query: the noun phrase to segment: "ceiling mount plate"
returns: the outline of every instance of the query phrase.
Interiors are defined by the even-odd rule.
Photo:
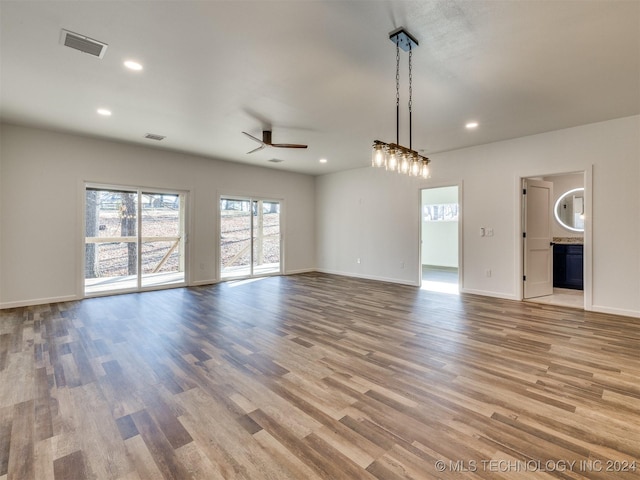
[[[404,51],[407,52],[411,49],[415,49],[419,44],[417,40],[402,27],[390,32],[389,37],[392,42],[397,45]]]

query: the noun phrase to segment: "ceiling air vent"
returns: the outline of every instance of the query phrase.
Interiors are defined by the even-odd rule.
[[[269,158],[268,162],[275,163],[280,163],[284,161],[285,160],[274,158],[270,159]]]
[[[160,141],[166,138],[166,136],[159,135],[157,134],[148,133],[146,134],[145,134],[144,138],[153,140]]]
[[[73,32],[61,29],[60,44],[80,51],[102,59],[107,49],[107,44]]]

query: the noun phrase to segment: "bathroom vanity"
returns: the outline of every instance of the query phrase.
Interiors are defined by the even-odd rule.
[[[554,243],[553,248],[553,288],[563,288],[583,290],[583,245],[575,243]]]

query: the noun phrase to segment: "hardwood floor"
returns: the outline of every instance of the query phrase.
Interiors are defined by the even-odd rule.
[[[1,311],[0,316],[0,479],[275,479],[567,478],[630,479],[640,476],[640,319],[474,296],[437,294],[410,287],[321,274],[306,274],[185,289],[176,289]]]

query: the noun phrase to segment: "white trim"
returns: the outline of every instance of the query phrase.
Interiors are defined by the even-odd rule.
[[[550,177],[582,172],[583,176],[585,225],[583,239],[583,283],[584,301],[582,309],[586,311],[596,311],[592,306],[593,270],[592,252],[593,224],[593,164],[583,170],[548,173],[538,175],[516,176],[516,203],[520,208],[516,209],[516,269],[517,273],[516,282],[516,300],[524,301],[524,283],[523,279],[524,271],[523,265],[524,259],[524,242],[522,233],[524,229],[523,220],[524,196],[522,192],[524,182],[527,178]]]
[[[192,286],[197,287],[195,286],[214,285],[220,283],[220,280],[214,279],[209,279],[207,280],[200,280],[192,282],[186,287],[185,288],[191,287]]]
[[[167,288],[188,287],[191,273],[189,237],[190,238],[190,217],[192,210],[190,203],[193,196],[191,188],[179,189],[171,187],[152,187],[111,184],[85,180],[79,180],[79,202],[80,208],[78,213],[79,219],[79,238],[77,250],[80,256],[77,284],[77,294],[79,298],[91,298],[116,294],[132,293],[159,290]],[[142,193],[174,195],[181,197],[181,207],[184,213],[180,217],[182,223],[181,228],[184,239],[182,243],[184,259],[184,280],[179,283],[146,287],[142,285],[143,274],[137,274],[137,287],[133,289],[125,289],[86,294],[85,276],[86,220],[86,189],[94,189],[122,191],[135,193],[137,201],[136,208],[138,213],[137,218],[137,227],[136,243],[139,254],[137,256],[137,271],[142,273],[142,236]]]
[[[472,289],[464,289],[460,288],[460,293],[465,294],[470,294],[482,296],[487,297],[498,298],[508,300],[520,301],[523,299],[518,298],[518,296],[514,294],[510,295],[507,295],[501,292],[495,292],[482,290]]]
[[[514,209],[516,230],[514,239],[515,245],[514,251],[515,257],[514,262],[516,270],[515,284],[516,290],[516,300],[524,301],[524,241],[523,237],[524,227],[524,209],[525,207],[523,191],[527,177],[516,176],[516,183],[515,194],[516,202],[515,204],[517,208]]]
[[[417,286],[422,287],[422,267],[423,263],[422,259],[423,243],[424,239],[422,238],[423,226],[422,197],[423,191],[441,188],[457,187],[458,201],[458,226],[457,230],[458,234],[458,288],[462,290],[464,277],[463,270],[464,270],[463,255],[464,238],[463,233],[464,220],[463,215],[463,181],[455,183],[446,182],[435,184],[431,186],[419,188],[419,202],[420,206],[419,221],[419,256],[418,281]]]
[[[300,269],[287,271],[282,274],[284,275],[292,275],[317,272],[317,271],[319,271],[314,268],[307,268],[305,269]]]
[[[219,281],[224,281],[233,280],[241,278],[258,278],[266,276],[270,276],[285,275],[285,259],[286,227],[285,223],[286,203],[284,197],[272,196],[244,195],[227,195],[217,191],[217,203],[215,213],[217,216],[216,227],[216,237],[217,241],[216,250],[216,275]],[[221,247],[220,243],[221,237],[221,202],[222,198],[231,200],[255,202],[254,201],[278,202],[279,206],[279,223],[278,221],[280,236],[279,269],[277,273],[257,274],[253,273],[247,276],[226,278],[222,278],[221,251]],[[252,273],[254,268],[253,249],[253,226],[253,216],[251,219],[251,229],[250,233],[252,246],[250,267]]]
[[[593,232],[594,228],[593,219],[593,164],[584,169],[584,199],[585,229],[583,239],[583,281],[584,309],[589,311],[593,310]]]
[[[2,303],[0,305],[0,310],[7,309],[49,304],[66,302],[77,301],[83,298],[76,295],[69,295],[67,296],[53,297],[36,299],[21,301],[17,301]]]
[[[464,287],[464,220],[463,187],[463,180],[460,180],[458,187],[458,259],[458,288],[460,292]]]
[[[640,311],[629,310],[602,306],[592,305],[590,311],[606,314],[611,314],[621,316],[640,318]]]
[[[86,189],[89,184],[82,179],[78,179],[78,202],[79,208],[77,214],[78,235],[77,236],[77,250],[79,260],[76,275],[76,294],[78,298],[84,298],[85,278],[86,247],[84,239],[86,238]]]
[[[316,269],[317,272],[322,273],[334,275],[341,276],[371,280],[389,283],[399,284],[404,285],[416,287],[420,288],[420,284],[400,279],[359,274],[355,273],[347,272],[340,272],[327,269]]]

